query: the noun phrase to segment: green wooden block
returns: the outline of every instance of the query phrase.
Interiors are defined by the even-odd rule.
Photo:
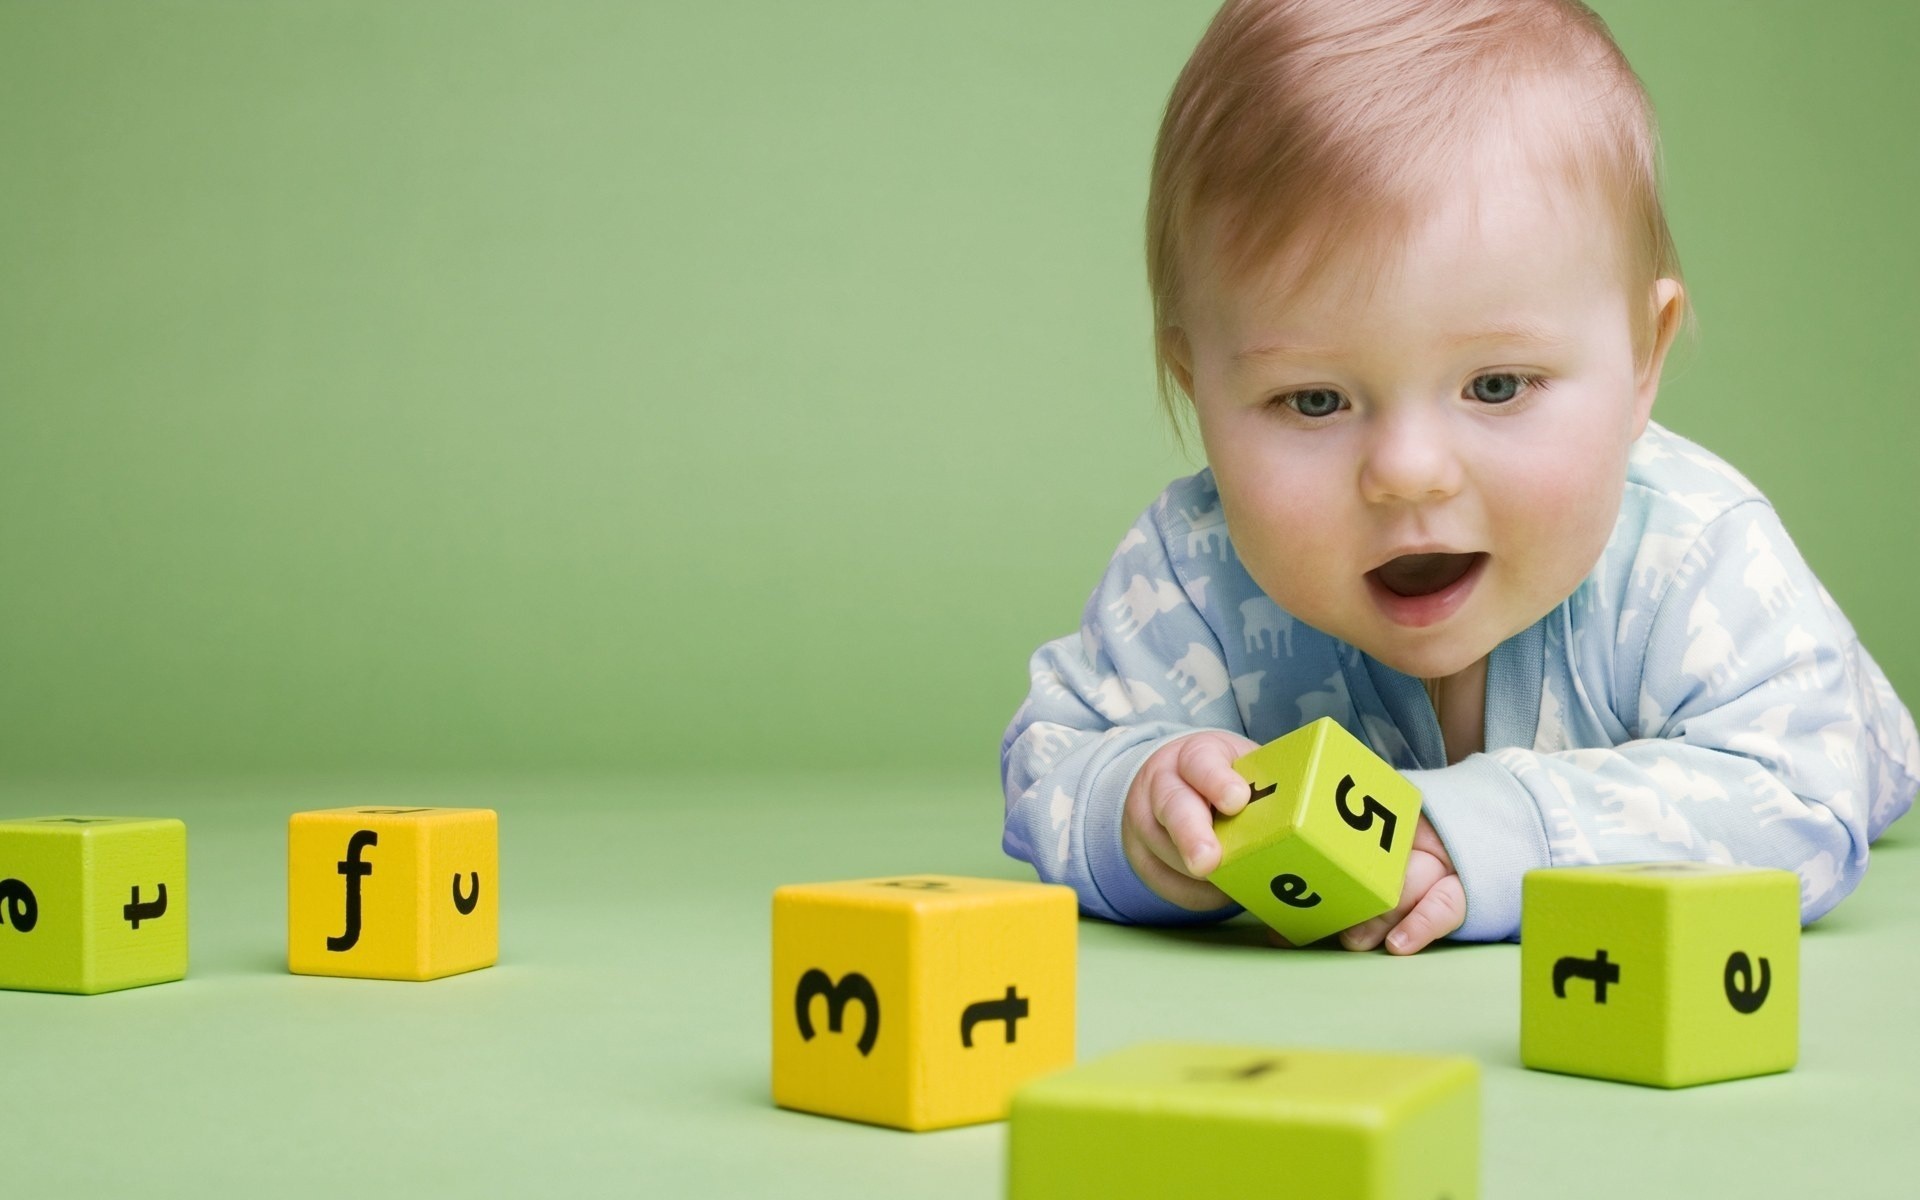
[[[1224,1045],[1161,1043],[1139,1045],[1026,1084],[1013,1097],[1009,1134],[1009,1196],[1017,1200],[1108,1200],[1129,1196],[1257,1196],[1274,1200],[1470,1200],[1478,1194],[1480,1127],[1479,1069],[1473,1059]]]
[[[1521,1057],[1527,1067],[1672,1088],[1792,1069],[1798,1044],[1799,879],[1790,871],[1681,862],[1534,869],[1523,879]]]
[[[186,831],[182,821],[171,819],[59,816],[0,821],[0,988],[90,994],[182,979],[187,967]]]
[[[1240,758],[1234,768],[1253,785],[1255,799],[1238,814],[1216,820],[1215,831],[1222,848],[1222,864],[1207,877],[1226,894],[1299,946],[1391,910],[1398,904],[1421,803],[1420,791],[1331,718],[1321,718]]]

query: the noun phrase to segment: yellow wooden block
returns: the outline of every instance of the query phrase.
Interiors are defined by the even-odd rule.
[[[293,973],[425,981],[489,966],[498,959],[497,815],[488,809],[360,807],[294,813],[289,822],[288,964]]]
[[[923,1130],[1003,1119],[1013,1090],[1031,1078],[1071,1064],[1074,1055],[1077,900],[1070,888],[1047,884],[923,875],[780,887],[773,897],[772,1092],[779,1106],[914,1130]]]

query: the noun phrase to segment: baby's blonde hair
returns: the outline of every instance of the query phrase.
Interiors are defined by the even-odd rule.
[[[1367,246],[1377,272],[1443,189],[1466,186],[1458,170],[1467,150],[1493,130],[1511,127],[1545,155],[1540,160],[1615,228],[1620,277],[1635,303],[1629,314],[1635,364],[1644,371],[1659,334],[1649,298],[1655,280],[1682,276],[1660,196],[1658,132],[1651,101],[1602,19],[1579,0],[1228,0],[1215,16],[1174,85],[1156,143],[1147,212],[1147,257],[1160,397],[1180,430],[1182,394],[1166,353],[1166,338],[1183,324],[1183,304],[1198,272],[1211,267],[1221,284],[1239,287],[1284,250],[1301,255],[1297,285],[1307,286],[1348,247]]]

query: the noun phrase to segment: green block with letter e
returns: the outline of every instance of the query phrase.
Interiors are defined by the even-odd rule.
[[[187,971],[187,865],[185,824],[175,819],[56,816],[0,821],[0,988],[90,994],[181,979]]]
[[[1223,861],[1208,878],[1226,894],[1299,946],[1391,910],[1399,901],[1421,801],[1418,789],[1331,718],[1321,718],[1238,759],[1233,766],[1252,785],[1254,798],[1241,812],[1215,821]]]
[[[1798,1025],[1799,878],[1789,871],[1690,862],[1685,861],[1537,869],[1523,878],[1521,1056],[1527,1067],[1673,1088],[1789,1069],[1796,1062]]]

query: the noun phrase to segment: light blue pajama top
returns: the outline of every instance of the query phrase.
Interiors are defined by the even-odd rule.
[[[1488,663],[1484,750],[1448,767],[1441,734],[1422,682],[1292,618],[1265,595],[1237,560],[1210,470],[1174,481],[1127,532],[1085,609],[1080,632],[1043,644],[1031,658],[1032,689],[1003,736],[1004,850],[1078,893],[1083,911],[1114,921],[1167,924],[1222,920],[1239,907],[1193,913],[1152,894],[1130,867],[1121,844],[1122,803],[1137,769],[1162,744],[1203,727],[1233,730],[1261,744],[1329,715],[1411,779],[1459,874],[1468,906],[1460,940],[1506,940],[1519,935],[1522,874],[1533,867],[1685,858],[1791,869],[1800,875],[1803,922],[1821,916],[1855,888],[1867,868],[1869,843],[1910,807],[1920,780],[1920,746],[1912,717],[1758,491],[1722,459],[1652,423],[1633,447],[1622,507],[1605,552],[1575,592],[1535,624],[1495,648]]]

